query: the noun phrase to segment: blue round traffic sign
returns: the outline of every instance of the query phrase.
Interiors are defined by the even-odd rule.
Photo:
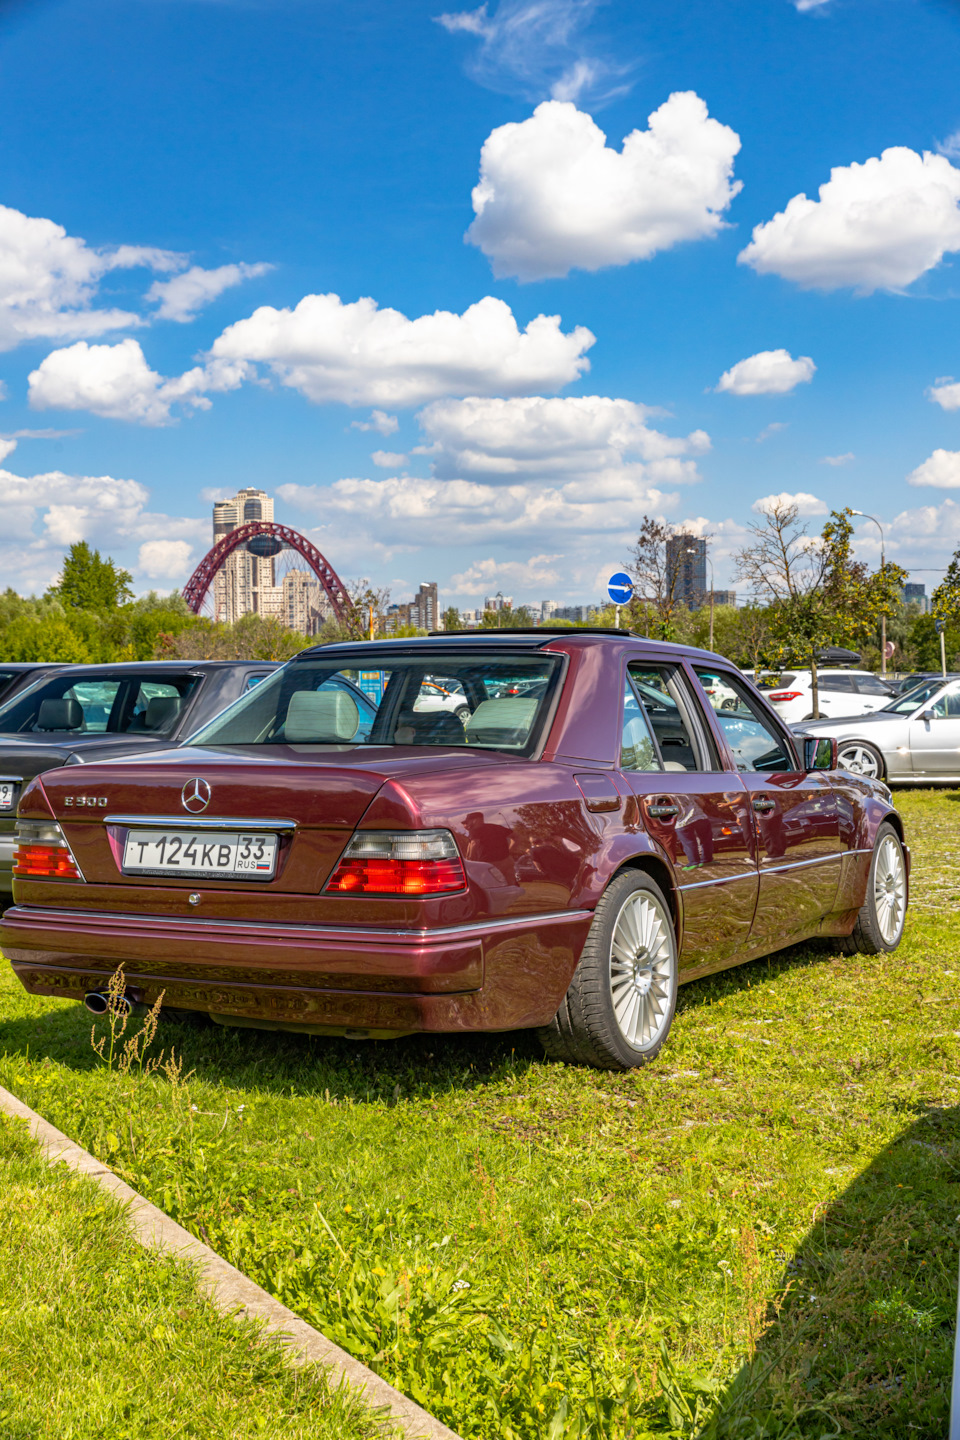
[[[633,581],[627,572],[617,572],[611,576],[608,582],[608,595],[615,604],[622,605],[629,602],[633,594]]]

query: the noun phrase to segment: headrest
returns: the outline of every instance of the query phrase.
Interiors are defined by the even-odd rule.
[[[524,743],[537,710],[538,702],[536,698],[515,697],[483,701],[464,724],[468,740],[475,739],[481,731],[495,741],[500,736],[510,736],[514,743]]]
[[[149,730],[159,729],[171,722],[178,716],[181,706],[181,697],[175,696],[155,697],[149,699],[144,716],[144,729]]]
[[[284,738],[290,743],[344,743],[355,739],[359,727],[360,713],[356,701],[349,693],[337,686],[317,691],[297,691],[290,697],[284,728]]]
[[[80,730],[84,722],[83,710],[78,700],[71,698],[69,699],[44,699],[40,705],[36,725],[37,729],[45,731],[59,731]]]

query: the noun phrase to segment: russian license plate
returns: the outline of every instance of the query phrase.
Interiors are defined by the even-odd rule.
[[[126,836],[122,868],[124,873],[160,876],[183,874],[199,878],[231,878],[272,879],[275,873],[278,839],[277,835],[236,831],[193,833],[175,830],[131,829]]]
[[[9,782],[2,782],[0,785],[0,811],[9,810],[13,808],[14,796],[14,784]]]

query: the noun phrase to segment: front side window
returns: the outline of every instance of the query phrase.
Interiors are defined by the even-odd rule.
[[[936,719],[960,717],[960,681],[949,686],[936,700],[930,707],[930,712]]]
[[[853,687],[856,692],[863,694],[877,696],[890,696],[890,687],[877,677],[873,675],[857,675],[853,681]]]
[[[855,688],[853,680],[849,675],[840,675],[828,673],[818,677],[819,687],[826,692],[847,693],[853,693]]]
[[[562,667],[560,657],[544,655],[516,656],[487,652],[442,657],[365,647],[355,656],[318,656],[291,662],[189,739],[194,745],[425,746],[462,746],[529,754],[535,746]]]
[[[796,769],[796,763],[786,741],[773,722],[764,715],[747,694],[745,689],[734,675],[725,675],[725,683],[735,694],[735,705],[716,710],[716,719],[726,739],[738,769],[744,772],[753,771],[772,772]],[[710,672],[694,668],[699,682],[706,687],[714,677]]]

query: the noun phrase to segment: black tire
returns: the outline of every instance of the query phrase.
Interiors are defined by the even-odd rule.
[[[615,876],[598,903],[580,961],[554,1019],[536,1032],[546,1053],[551,1059],[622,1072],[650,1062],[657,1056],[669,1032],[676,1006],[678,966],[676,933],[669,905],[657,884],[644,872],[629,869]],[[625,931],[632,927],[639,944],[626,940]],[[632,955],[625,959],[625,942]],[[613,953],[615,935],[619,951]]]
[[[872,955],[891,952],[897,948],[902,938],[905,921],[906,895],[906,866],[902,843],[893,825],[885,821],[878,829],[868,875],[865,899],[850,935],[841,939],[840,949],[848,954],[860,953]],[[896,876],[891,886],[888,870],[891,864],[899,872],[900,904],[892,903],[892,893],[896,888]]]
[[[455,716],[464,726],[470,718],[472,713],[468,706],[464,706],[457,709],[454,713]]]
[[[880,751],[873,745],[868,742],[855,739],[849,739],[838,744],[838,768],[846,769],[849,773],[863,775],[869,778],[884,780],[886,775],[884,759]],[[867,757],[868,765],[865,769],[860,756]],[[876,768],[873,775],[870,770],[869,763],[870,759]],[[843,760],[846,754],[847,760]]]

